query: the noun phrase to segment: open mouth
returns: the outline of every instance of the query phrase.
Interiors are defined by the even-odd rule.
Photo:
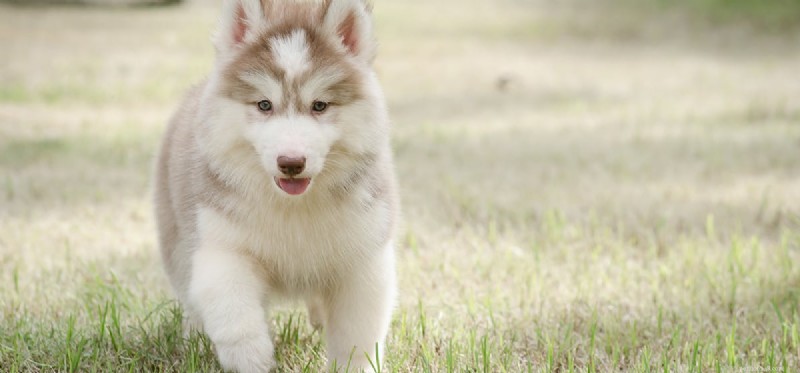
[[[281,178],[275,177],[275,180],[278,187],[285,192],[290,195],[300,195],[306,191],[310,183],[311,178]]]

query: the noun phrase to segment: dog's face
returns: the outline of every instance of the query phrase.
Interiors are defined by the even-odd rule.
[[[288,195],[303,195],[328,164],[337,162],[331,156],[332,150],[341,148],[363,153],[385,130],[375,119],[383,105],[370,68],[374,49],[368,10],[363,0],[327,0],[320,3],[298,3],[294,1],[248,0],[231,0],[226,2],[215,43],[218,55],[217,66],[212,81],[221,102],[217,119],[211,125],[225,128],[211,128],[206,139],[211,147],[224,148],[246,144],[279,190]]]

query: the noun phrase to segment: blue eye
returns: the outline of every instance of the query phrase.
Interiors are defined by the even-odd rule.
[[[272,105],[271,101],[267,100],[262,100],[257,103],[258,109],[263,112],[268,112],[272,110]]]
[[[312,110],[317,113],[321,113],[325,111],[328,107],[330,103],[319,101],[314,101],[312,105]]]

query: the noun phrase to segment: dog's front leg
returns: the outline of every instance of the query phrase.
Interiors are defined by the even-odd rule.
[[[273,356],[273,345],[268,333],[268,328],[264,310],[260,304],[265,290],[252,260],[243,254],[234,251],[208,247],[204,247],[195,252],[190,288],[190,301],[202,320],[204,330],[213,342],[220,364],[224,369],[244,373],[268,372],[275,364]]]
[[[383,345],[390,323],[396,295],[396,280],[393,247],[390,243],[374,260],[362,264],[346,278],[341,283],[337,290],[328,296],[328,312],[326,326],[329,368],[334,366],[344,372],[349,366],[349,371],[375,371],[383,358],[384,352]]]

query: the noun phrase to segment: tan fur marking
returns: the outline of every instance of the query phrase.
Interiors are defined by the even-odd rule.
[[[353,65],[347,62],[347,56],[338,48],[330,43],[329,39],[322,36],[318,23],[314,18],[309,4],[301,4],[297,7],[278,6],[270,2],[271,9],[268,16],[280,15],[280,22],[269,28],[258,38],[258,42],[246,47],[241,53],[225,70],[225,83],[221,88],[222,95],[243,103],[254,103],[261,99],[275,99],[264,96],[250,83],[241,78],[242,72],[266,73],[282,85],[284,109],[296,111],[303,113],[311,106],[312,102],[304,102],[298,93],[300,88],[323,69],[336,69],[346,77],[326,88],[327,95],[335,98],[330,102],[336,105],[348,105],[363,98],[359,73]],[[311,68],[290,81],[285,72],[275,61],[270,41],[279,38],[288,38],[298,29],[302,30],[306,36]]]

